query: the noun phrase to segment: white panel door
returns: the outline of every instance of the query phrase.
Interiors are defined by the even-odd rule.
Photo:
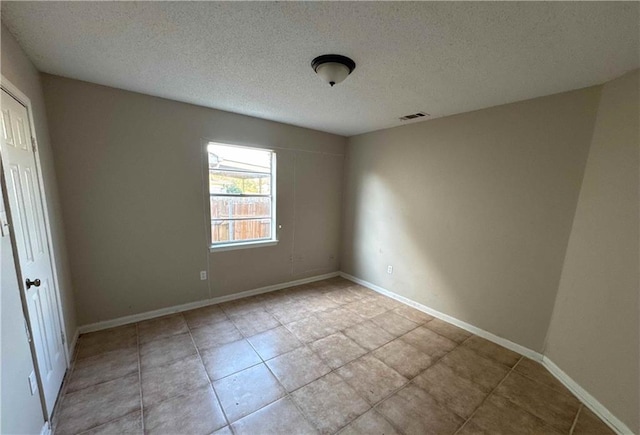
[[[56,289],[54,284],[44,216],[44,212],[27,109],[3,89],[0,104],[1,114],[0,151],[13,233],[18,257],[18,261],[31,330],[47,413],[51,415],[66,369],[66,362]],[[17,329],[24,325],[15,325]]]

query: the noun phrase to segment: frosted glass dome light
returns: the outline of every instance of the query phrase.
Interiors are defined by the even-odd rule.
[[[317,57],[312,61],[311,65],[315,72],[327,83],[332,87],[336,84],[340,83],[345,80],[348,76],[355,68],[355,62],[348,57],[332,54],[330,55],[324,55]]]

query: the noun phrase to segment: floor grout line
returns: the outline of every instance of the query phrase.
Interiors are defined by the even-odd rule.
[[[372,349],[364,349],[368,351],[353,360],[346,362],[340,366],[335,368],[330,367],[331,369],[329,372],[299,387],[293,391],[297,391],[314,382],[335,372],[341,368],[356,360],[365,356],[370,355],[379,360],[379,359],[372,355],[375,351],[395,340],[400,339],[400,336],[396,336],[395,337],[395,333],[393,339],[378,346]],[[375,409],[376,406],[412,382],[413,379],[409,379],[401,375],[404,378],[408,380],[399,387],[386,396],[379,400],[373,404],[370,404],[369,401],[364,398],[358,393],[354,390],[358,396],[362,398],[369,408],[366,412],[350,420],[344,425],[342,426],[335,432],[336,434],[343,430],[344,428],[368,412]],[[372,318],[361,316],[364,320],[332,333],[326,336],[333,335],[339,333],[341,333],[346,336],[349,340],[354,341],[359,347],[363,347],[356,342],[352,339],[343,333],[346,329],[371,320]],[[303,344],[303,346],[307,348],[322,361],[325,362],[322,358],[314,349],[309,346],[310,342],[308,343],[300,340]],[[418,328],[423,326],[427,323],[434,319],[430,319],[426,321],[421,323],[413,322],[418,324],[416,327],[411,329],[403,334],[401,336],[407,334],[412,331]],[[380,414],[384,420],[388,422],[394,428],[399,429],[391,422],[382,414]],[[337,376],[351,388],[354,388],[338,374],[336,373]],[[395,310],[395,308],[391,308],[385,310],[382,314]],[[300,410],[306,418],[306,414],[298,407],[296,402],[292,399],[292,400]],[[295,335],[294,331],[289,330],[285,324],[282,325],[293,334]],[[344,304],[340,305],[339,303],[338,307],[332,309],[342,308]],[[439,361],[442,357],[429,366],[430,367]],[[319,312],[328,311],[331,309],[325,310],[319,310]],[[361,298],[352,302],[356,302],[363,299]],[[314,341],[322,339],[326,337],[322,337]],[[408,343],[407,343],[410,347],[415,347]],[[390,369],[395,371],[396,370],[388,366]],[[314,312],[311,314],[315,316],[316,312]],[[376,324],[380,328],[384,330],[385,329]],[[418,349],[419,352],[424,353]],[[286,354],[278,355],[280,356],[285,355]],[[386,365],[382,360],[381,362]],[[408,319],[408,320],[412,321],[414,320]],[[460,344],[459,342],[456,347]],[[359,313],[354,313],[357,315]],[[391,333],[385,330],[386,332]],[[274,357],[275,358],[279,356]]]
[[[226,423],[226,426],[234,433],[229,419],[225,411],[219,396],[213,384],[213,381],[210,376],[207,370],[206,365],[198,347],[195,342],[195,340],[191,332],[191,328],[183,314],[181,313],[183,319],[187,328],[190,338],[202,365],[208,380],[209,380],[209,384],[212,390],[220,408]],[[219,428],[215,430],[222,429]]]
[[[145,434],[144,411],[143,394],[142,385],[141,352],[140,347],[140,343],[139,330],[138,323],[135,324],[136,334],[137,360],[138,370],[139,391],[140,397],[140,412],[142,429],[142,433]]]
[[[309,345],[313,342],[328,337],[328,336],[340,333],[344,335],[344,331],[349,328],[368,321],[371,322],[373,318],[377,316],[370,317],[360,316],[356,311],[348,310],[359,316],[364,320],[355,323],[324,336],[308,342],[299,339],[294,332],[287,327],[287,325],[303,319],[304,318],[285,323],[265,305],[265,301],[261,301],[256,309],[242,313],[235,312],[233,313],[225,309],[225,303],[217,304],[226,318],[222,320],[229,321],[240,334],[243,340],[247,341],[256,354],[259,358],[261,362],[255,364],[216,380],[217,381],[234,375],[242,371],[263,363],[284,391],[285,395],[253,411],[249,414],[240,418],[236,421],[246,417],[283,398],[288,398],[312,426],[316,427],[294,399],[291,394],[296,391],[338,370],[348,364],[367,355],[371,355],[375,358],[372,354],[380,348],[421,327],[426,327],[426,324],[433,320],[432,318],[424,322],[415,322],[415,321],[395,312],[396,309],[404,306],[403,304],[393,305],[389,308],[383,307],[374,300],[373,303],[385,309],[379,315],[390,312],[393,312],[414,323],[417,323],[415,327],[398,336],[394,333],[392,339],[370,350],[364,349],[368,351],[355,359],[347,362],[338,367],[334,368],[330,367],[332,369],[325,374],[305,384],[300,386],[290,393],[275,375],[266,362],[304,347],[308,349],[317,357],[324,362],[323,358]],[[250,337],[275,329],[282,326],[300,341],[301,345],[296,348],[284,353],[265,360],[249,340]],[[250,336],[238,328],[232,317],[241,317],[249,315],[254,311],[260,310],[265,311],[278,322],[278,325],[259,332]],[[186,320],[184,313],[175,313],[182,317],[185,323],[193,345],[206,373],[213,391],[219,404],[228,426],[232,431],[231,422],[225,412],[212,380],[208,372],[199,348],[196,344],[192,334],[192,329]],[[138,371],[140,387],[141,409],[142,423],[144,432],[144,405],[142,396],[140,341],[138,333],[138,323],[135,323],[138,358]],[[379,404],[410,384],[418,375],[411,378],[407,378],[402,376],[408,380],[403,385],[389,393],[381,399],[372,404],[356,392],[365,402],[370,408],[366,411],[374,410]],[[317,315],[320,313],[330,311],[341,308],[347,309],[344,307],[350,303],[338,303],[331,298],[326,296],[327,292],[320,292],[316,295],[322,295],[337,306],[330,307],[321,310],[311,311],[311,315],[322,321]],[[460,343],[456,341],[456,346],[431,363],[422,373],[436,364],[450,352],[456,349],[465,341],[470,337],[468,337]],[[339,428],[336,433],[342,430],[352,422],[364,415],[364,413],[351,420],[343,426]],[[300,302],[304,303],[305,296],[302,300],[292,299],[287,295],[288,301],[293,303]],[[432,332],[451,341],[455,341],[435,331],[428,328]],[[359,302],[368,298],[358,295],[359,298],[351,302]],[[354,388],[350,384],[336,373],[342,381],[346,383],[350,388]],[[379,414],[394,427],[396,426],[391,422],[382,414]],[[225,343],[211,347],[223,346],[230,343]],[[411,343],[405,343],[410,346],[415,348]],[[378,327],[385,330],[374,322],[372,322]],[[416,348],[420,353],[426,353]],[[164,362],[168,364],[175,361]],[[171,399],[172,398],[168,398],[160,402]],[[354,340],[347,336],[350,341]],[[346,290],[346,288],[335,290]],[[390,369],[395,370],[391,366]],[[388,297],[382,296],[386,299]],[[161,337],[159,339],[168,337]],[[387,364],[382,361],[383,364]]]
[[[574,431],[578,421],[578,419],[584,407],[585,406],[581,403],[580,407],[579,407],[577,412],[575,416],[571,427],[569,433],[569,435],[572,435]]]
[[[124,375],[108,380],[95,383],[73,391],[68,391],[69,387],[69,382],[76,368],[77,362],[113,351],[103,352],[83,358],[78,358],[80,343],[79,339],[74,350],[71,365],[65,374],[59,395],[57,399],[53,415],[52,413],[51,431],[50,435],[54,435],[58,425],[58,417],[56,413],[60,412],[62,408],[62,404],[68,394],[74,394],[93,387],[121,379],[125,377],[130,376],[134,373],[133,371]],[[136,411],[135,410],[126,414],[112,418],[91,427],[85,429],[77,434],[81,435],[98,427],[124,417]]]
[[[438,358],[432,361],[429,366],[411,378],[402,375],[407,381],[400,386],[372,404],[352,387],[349,382],[336,373],[340,380],[350,387],[368,406],[367,410],[349,421],[338,429],[335,433],[342,431],[347,426],[367,413],[373,410],[393,427],[401,432],[403,432],[382,413],[377,410],[380,404],[412,383],[420,388],[414,381],[419,376],[437,364],[446,356],[457,349],[475,335],[471,334],[462,341],[458,342],[426,326],[433,318],[419,323],[395,311],[397,308],[406,307],[413,308],[400,302],[396,305],[392,304],[390,308],[384,307],[384,312],[377,315],[392,312],[417,324],[416,326],[398,336],[390,333],[394,338],[372,349],[363,348],[367,352],[335,368],[329,366],[330,371],[319,377],[289,392],[267,363],[269,361],[300,349],[305,348],[326,365],[328,365],[318,352],[311,347],[311,343],[335,334],[343,334],[351,341],[362,347],[350,337],[344,334],[345,330],[365,322],[371,322],[374,317],[366,317],[345,307],[350,304],[370,299],[360,293],[350,292],[358,296],[355,301],[338,303],[326,294],[336,290],[349,291],[348,287],[337,287],[329,291],[321,291],[317,285],[304,290],[304,293],[290,292],[284,292],[277,296],[278,292],[268,293],[274,298],[252,296],[235,301],[219,303],[211,306],[218,306],[224,317],[223,321],[228,321],[239,333],[242,338],[228,343],[216,344],[210,348],[223,346],[237,341],[245,340],[261,361],[215,380],[215,382],[235,375],[250,368],[263,364],[284,392],[284,395],[252,411],[248,414],[237,419],[233,423],[245,418],[282,399],[288,399],[313,428],[320,430],[292,397],[294,393],[314,382],[336,372],[343,367],[363,357],[370,355],[379,360],[373,353],[382,347],[421,327],[425,327],[439,336],[455,342],[455,346]],[[318,314],[339,309],[346,309],[363,319],[362,320],[326,335],[325,337],[316,338],[308,342],[300,339],[288,325],[306,318],[305,317],[284,323],[278,316],[275,308],[289,303],[303,306],[307,303],[311,303],[323,297],[335,305],[321,310],[309,311],[309,315],[320,321],[324,321]],[[300,341],[301,345],[281,354],[265,360],[248,338],[270,331],[282,327]],[[256,311],[263,311],[277,321],[278,325],[253,334],[249,335],[239,328],[233,318],[250,316]],[[189,336],[206,374],[211,388],[217,401],[229,430],[233,433],[232,423],[223,407],[217,391],[214,385],[214,381],[209,374],[200,349],[196,343],[192,331],[198,328],[192,328],[186,318],[185,314],[192,310],[182,313],[174,313],[181,317],[186,326]],[[469,416],[455,432],[457,434],[474,418],[478,411],[514,371],[525,357],[521,355],[516,363],[512,366],[498,384],[489,391],[481,402]],[[140,397],[140,413],[143,433],[145,432],[144,417],[144,406],[142,384],[141,346],[138,326],[140,322],[135,322],[138,374]],[[80,341],[74,352],[71,366],[64,381],[65,388],[59,399],[61,404],[68,391],[68,382],[75,368]],[[573,421],[569,434],[573,433],[579,417],[585,405],[581,401]],[[252,298],[250,302],[256,304],[255,308],[244,312],[241,301]],[[457,414],[426,391],[438,404],[451,413]],[[488,360],[497,362],[491,358],[480,353],[469,347],[471,351]],[[425,355],[432,356],[413,345],[413,344],[402,341]],[[472,382],[473,381],[452,368],[457,375]],[[525,377],[543,385],[543,383],[522,373]],[[370,298],[375,305],[383,306],[377,302],[378,298]],[[96,427],[123,417],[120,416],[94,427]],[[380,361],[392,370],[398,371],[380,359]],[[57,428],[59,422],[54,415],[53,422]],[[184,358],[178,358],[161,365],[171,363]],[[164,400],[168,400],[186,392],[182,392]],[[282,302],[275,302],[279,298],[283,298]],[[385,329],[373,322],[378,328]],[[380,294],[385,299],[392,299]],[[201,327],[208,327],[208,324]],[[500,364],[507,368],[507,365]]]
[[[456,342],[456,346],[431,363],[427,368],[423,370],[417,375],[410,379],[404,384],[377,402],[371,407],[374,409],[383,402],[400,391],[401,390],[410,384],[414,383],[414,380],[419,376],[441,361],[445,356],[452,352],[463,344],[469,337],[461,342]],[[383,418],[385,420],[393,427],[401,432],[404,432],[388,419],[384,414],[379,412],[379,413]],[[428,395],[434,399],[439,405],[441,403],[429,393],[425,391]],[[420,325],[423,326],[430,322],[432,319]],[[445,407],[449,411],[453,413],[454,412]],[[424,391],[422,388],[416,385],[419,388]],[[413,347],[410,343],[409,345]]]
[[[516,367],[525,356],[521,356],[518,360],[511,368],[498,384],[486,395],[482,402],[478,405],[474,411],[456,431],[454,435],[458,434],[471,420],[475,416],[478,411],[495,391],[500,387],[510,374],[514,371]]]
[[[251,342],[246,334],[236,327],[242,336],[244,340],[248,343],[259,358],[262,362],[255,365],[264,364],[264,365],[285,393],[285,395],[263,406],[258,409],[253,411],[247,415],[240,418],[235,421],[239,421],[244,418],[249,416],[265,407],[270,405],[286,397],[296,408],[307,422],[314,428],[320,432],[320,431],[299,406],[297,402],[293,398],[289,392],[271,369],[267,363],[267,362],[280,356],[294,351],[299,348],[305,346],[306,348],[306,343],[299,340],[303,345],[289,351],[266,360],[262,356]],[[254,335],[254,336],[277,328],[281,326],[285,328],[288,332],[288,328],[273,314],[268,310],[266,308],[262,307],[266,311],[279,323],[279,326],[262,331]],[[230,423],[229,428],[235,433]],[[238,373],[243,370],[237,372],[227,376],[231,376]],[[248,368],[255,367],[254,365]],[[289,332],[293,334],[290,330]]]
[[[382,313],[378,314],[380,315],[389,312],[393,312],[398,315],[399,315],[412,322],[417,324],[417,326],[407,331],[399,336],[396,336],[388,331],[385,331],[394,336],[393,339],[371,350],[364,349],[368,351],[357,358],[353,360],[347,362],[339,367],[333,368],[327,373],[299,387],[295,390],[290,393],[284,387],[280,381],[271,370],[269,366],[266,363],[266,362],[278,357],[286,354],[292,352],[301,347],[305,347],[307,348],[322,361],[324,362],[320,355],[309,346],[310,342],[306,342],[302,340],[298,339],[302,344],[302,346],[269,359],[265,360],[257,351],[246,335],[241,331],[240,332],[244,338],[251,346],[270,372],[282,387],[286,393],[285,397],[289,397],[296,407],[309,422],[315,427],[315,426],[304,412],[298,405],[296,401],[291,397],[291,393],[305,387],[310,384],[337,371],[337,370],[354,361],[367,355],[371,355],[377,359],[374,355],[372,355],[375,351],[393,341],[400,339],[400,337],[413,331],[421,327],[426,327],[425,325],[434,319],[433,317],[425,322],[419,323],[405,317],[400,314],[395,313],[395,309],[404,306],[401,303],[397,306],[393,306],[387,309]],[[378,405],[408,385],[412,383],[415,378],[420,375],[417,375],[410,379],[400,375],[404,378],[408,380],[407,381],[384,397],[373,404],[370,404],[369,401],[364,398],[357,392],[355,393],[362,398],[369,407],[369,409],[364,413],[350,420],[344,425],[338,429],[335,433],[338,433],[351,423],[359,418],[367,412],[371,410],[375,410]],[[453,348],[438,358],[429,365],[426,369],[421,372],[422,373],[432,367],[436,364],[449,353],[456,349],[463,343],[469,339],[473,334],[466,338],[461,342],[457,342],[449,338],[442,335],[436,331],[426,328],[434,333],[451,341],[457,344]],[[342,308],[348,303],[339,304],[330,298],[327,298],[338,305],[337,307],[327,308],[329,309],[315,311],[310,314],[317,318],[316,313],[328,311],[335,309]],[[365,319],[361,322],[359,322],[342,329],[336,331],[328,335],[327,336],[339,333],[343,333],[343,331],[351,327],[366,321],[371,321],[374,316],[370,318],[362,316],[359,316]],[[266,311],[280,323],[286,329],[295,336],[295,333],[288,328],[286,324],[282,323],[280,319],[279,319],[269,310],[263,306],[259,308]],[[388,420],[384,414],[379,413],[383,419],[389,423],[393,427],[399,430],[392,422]],[[350,384],[336,373],[337,376],[351,388],[354,389]],[[256,335],[278,327],[275,327],[258,333],[253,335]],[[395,371],[392,367],[389,367],[384,361],[380,361],[384,364],[391,369]],[[354,302],[358,302],[365,298],[361,297]],[[258,411],[264,407],[258,409],[253,411],[250,415],[253,413]],[[322,337],[312,341],[316,341],[327,337],[325,337]],[[230,315],[222,308],[225,313],[228,317]],[[405,343],[410,346],[415,348],[414,346],[409,343]],[[424,352],[416,348],[420,352],[429,355]],[[355,341],[347,336],[348,339],[355,342]],[[296,322],[294,321],[288,322],[288,324]],[[266,406],[275,402],[275,401],[265,405]],[[376,324],[379,327],[384,330],[385,329]],[[354,313],[357,315],[359,313]],[[242,370],[246,370],[246,368]]]
[[[51,435],[55,435],[59,419],[59,414],[62,408],[63,403],[68,390],[68,386],[73,372],[75,368],[76,361],[77,349],[78,345],[76,344],[71,360],[70,366],[65,372],[61,386],[59,394],[54,405],[54,408],[50,418],[49,423]]]

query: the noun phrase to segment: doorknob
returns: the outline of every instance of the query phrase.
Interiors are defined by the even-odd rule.
[[[33,281],[26,279],[26,286],[28,290],[31,286],[39,287],[41,285],[41,281],[38,279],[36,279]]]

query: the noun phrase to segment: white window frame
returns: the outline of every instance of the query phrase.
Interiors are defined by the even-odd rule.
[[[210,252],[217,252],[241,249],[271,246],[278,245],[277,231],[276,215],[277,191],[276,187],[277,181],[277,155],[276,151],[272,149],[253,146],[240,145],[211,140],[207,140],[204,147],[206,168],[205,177],[206,203],[206,211],[208,226],[208,242]],[[211,225],[212,221],[210,200],[212,196],[233,196],[242,197],[246,195],[216,195],[211,193],[209,181],[209,144],[233,147],[270,152],[271,156],[270,187],[271,209],[271,237],[267,239],[255,239],[243,241],[234,241],[228,242],[212,243],[212,236]]]

